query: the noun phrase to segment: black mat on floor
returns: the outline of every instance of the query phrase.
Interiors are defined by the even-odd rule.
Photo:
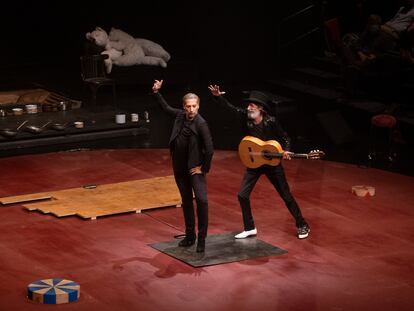
[[[234,236],[238,232],[228,233],[212,235],[207,235],[205,253],[196,253],[196,245],[187,248],[178,246],[179,240],[175,239],[171,241],[150,244],[148,245],[164,253],[182,261],[194,267],[199,267],[233,262],[262,257],[266,257],[274,255],[279,255],[287,253],[287,251],[279,248],[257,239],[256,237],[251,237],[244,239],[235,239]]]

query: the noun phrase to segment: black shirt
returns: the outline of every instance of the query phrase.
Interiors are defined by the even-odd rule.
[[[172,154],[173,166],[174,172],[189,172],[189,169],[200,166],[203,173],[208,173],[210,169],[212,158],[214,152],[212,138],[207,123],[200,114],[197,114],[192,121],[187,120],[185,112],[181,109],[170,107],[159,92],[153,95],[164,111],[170,115],[175,117],[174,125],[170,137],[169,142],[170,150]],[[188,130],[192,131],[189,135]]]
[[[189,142],[190,136],[194,134],[190,127],[192,120],[185,119],[182,127],[178,135],[175,139],[174,144],[173,155],[174,171],[179,172],[188,172],[189,167],[188,169],[187,165],[188,161],[189,146]]]
[[[248,135],[259,138],[263,140],[266,140],[266,138],[264,134],[263,125],[263,121],[258,124],[252,123],[254,122],[249,122],[247,127],[247,131]]]

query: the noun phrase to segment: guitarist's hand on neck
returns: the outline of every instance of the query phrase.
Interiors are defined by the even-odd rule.
[[[293,153],[289,151],[284,151],[283,154],[283,159],[287,160],[291,160],[292,159],[291,156]]]
[[[263,108],[260,106],[254,103],[249,103],[247,107],[247,115],[250,120],[251,120],[256,124],[258,124],[262,122],[263,118]]]

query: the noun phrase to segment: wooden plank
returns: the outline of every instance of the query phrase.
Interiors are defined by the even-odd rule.
[[[123,182],[111,184],[99,185],[95,188],[73,188],[47,193],[53,200],[29,203],[24,204],[23,207],[31,211],[39,210],[44,213],[50,213],[58,217],[76,215],[83,218],[96,219],[97,217],[129,212],[141,212],[142,210],[172,206],[176,206],[181,204],[181,198],[173,176],[160,177]],[[1,202],[18,202],[23,199],[40,197],[44,197],[46,193],[39,193],[12,197],[0,198]]]
[[[0,198],[0,203],[4,205],[11,204],[21,203],[26,202],[32,201],[47,200],[52,199],[52,197],[51,195],[39,194],[32,194],[28,195],[23,195],[19,196],[11,197]]]

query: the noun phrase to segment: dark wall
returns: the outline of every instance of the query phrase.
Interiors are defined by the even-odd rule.
[[[282,4],[277,1],[231,2],[163,1],[136,2],[124,1],[99,1],[93,0],[82,3],[66,1],[14,1],[3,5],[1,18],[2,42],[0,54],[0,67],[27,64],[47,64],[76,63],[83,52],[86,32],[94,30],[95,26],[100,26],[109,31],[112,26],[119,28],[136,37],[146,38],[159,43],[176,58],[186,58],[198,62],[198,66],[205,77],[216,76],[219,72],[223,78],[240,76],[240,74],[261,75],[270,70],[275,57],[274,47],[277,24],[281,18],[312,2],[304,0],[291,1]]]
[[[351,32],[360,33],[365,27],[368,16],[372,14],[379,15],[384,22],[392,18],[400,6],[404,5],[404,0],[381,0],[383,1],[375,0],[326,0],[326,18],[340,17],[341,29],[344,33]]]

